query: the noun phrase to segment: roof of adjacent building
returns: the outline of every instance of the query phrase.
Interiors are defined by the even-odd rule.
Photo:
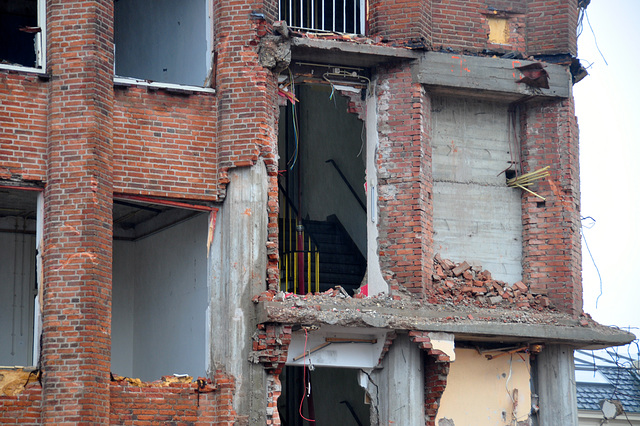
[[[610,351],[584,351],[580,350],[575,352],[576,384],[578,409],[589,410],[600,410],[600,400],[619,400],[624,410],[628,413],[640,413],[640,371],[632,358]]]

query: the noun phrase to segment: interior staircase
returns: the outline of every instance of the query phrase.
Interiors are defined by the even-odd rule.
[[[325,291],[338,285],[342,286],[350,295],[359,287],[366,271],[366,260],[335,215],[328,217],[326,221],[302,220],[305,230],[305,254],[309,250],[309,238],[317,246],[319,253],[319,291]],[[288,291],[292,291],[294,278],[291,270],[286,274],[281,260],[281,287],[284,291],[285,283],[288,283]],[[290,227],[280,225],[280,248],[285,247],[282,241],[290,241],[289,231]],[[315,262],[312,262],[312,277],[315,277]],[[305,269],[308,256],[305,255]],[[307,275],[305,271],[305,283],[307,280]],[[292,240],[295,241],[295,234]],[[281,252],[281,259],[284,258]]]

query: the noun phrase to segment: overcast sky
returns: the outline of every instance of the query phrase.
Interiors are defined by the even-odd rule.
[[[593,256],[592,260],[583,240],[583,264],[584,310],[600,323],[625,328],[629,327],[636,336],[640,335],[640,217],[640,138],[637,131],[640,118],[640,58],[638,52],[636,28],[640,19],[640,0],[592,0],[587,9],[587,16],[583,20],[583,29],[578,42],[578,56],[591,74],[573,87],[580,132],[580,154],[582,205],[582,217],[591,216],[596,221],[583,220],[583,234]],[[594,262],[602,278],[602,293],[596,306],[596,300],[600,293],[600,281]],[[597,51],[596,41],[602,55]]]

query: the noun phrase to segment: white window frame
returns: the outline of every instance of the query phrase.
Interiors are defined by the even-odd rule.
[[[34,34],[35,43],[34,47],[36,59],[36,63],[34,67],[22,65],[0,64],[0,69],[30,72],[40,74],[46,74],[46,42],[47,38],[46,13],[46,0],[37,0],[37,21],[40,31]]]
[[[217,93],[214,87],[206,87],[175,83],[170,83],[158,81],[151,81],[139,78],[119,75],[116,73],[115,54],[116,47],[114,43],[114,59],[113,70],[114,76],[113,80],[115,84],[122,86],[140,86],[161,89],[165,89],[195,93]],[[207,0],[206,3],[208,26],[206,33],[206,40],[208,59],[207,57],[208,67],[207,74],[210,79],[213,75],[214,59],[213,61],[214,53],[213,45],[214,43],[214,30],[213,25],[214,19],[213,15],[214,11],[212,0]],[[208,81],[210,86],[212,81]]]

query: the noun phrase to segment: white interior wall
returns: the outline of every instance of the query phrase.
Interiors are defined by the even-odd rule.
[[[347,98],[335,93],[333,99],[329,99],[331,88],[327,86],[301,85],[298,89],[303,100],[300,104],[300,123],[301,131],[300,166],[302,170],[303,205],[302,210],[303,217],[309,216],[311,220],[325,220],[328,215],[335,214],[365,257],[366,255],[367,233],[366,220],[366,213],[358,203],[333,166],[325,160],[334,159],[362,201],[367,200],[364,192],[366,147],[363,147],[363,122],[354,114],[347,113]]]
[[[35,290],[35,235],[20,233],[8,233],[0,232],[0,286],[0,365],[7,366],[32,366],[33,317]],[[23,228],[24,218],[4,218],[3,225],[11,223],[15,226],[16,222],[19,229]],[[29,224],[29,228],[35,228],[35,224]]]
[[[434,251],[456,262],[466,261],[489,270],[494,278],[511,283],[522,279],[522,242],[521,197],[520,190],[507,187],[504,173],[499,173],[509,166],[511,156],[508,139],[508,104],[481,100],[446,97],[434,97],[432,107],[433,137],[432,141],[434,210]]]
[[[206,373],[205,350],[206,314],[208,297],[206,243],[208,222],[206,213],[193,218],[163,231],[134,242],[116,242],[114,249],[112,343],[112,369],[114,373],[132,376],[147,381],[157,380],[165,375],[186,373],[194,377],[202,376]]]
[[[132,77],[160,82],[199,86],[203,86],[208,74],[211,61],[211,24],[207,0],[117,0],[115,4],[115,58],[116,76]]]

